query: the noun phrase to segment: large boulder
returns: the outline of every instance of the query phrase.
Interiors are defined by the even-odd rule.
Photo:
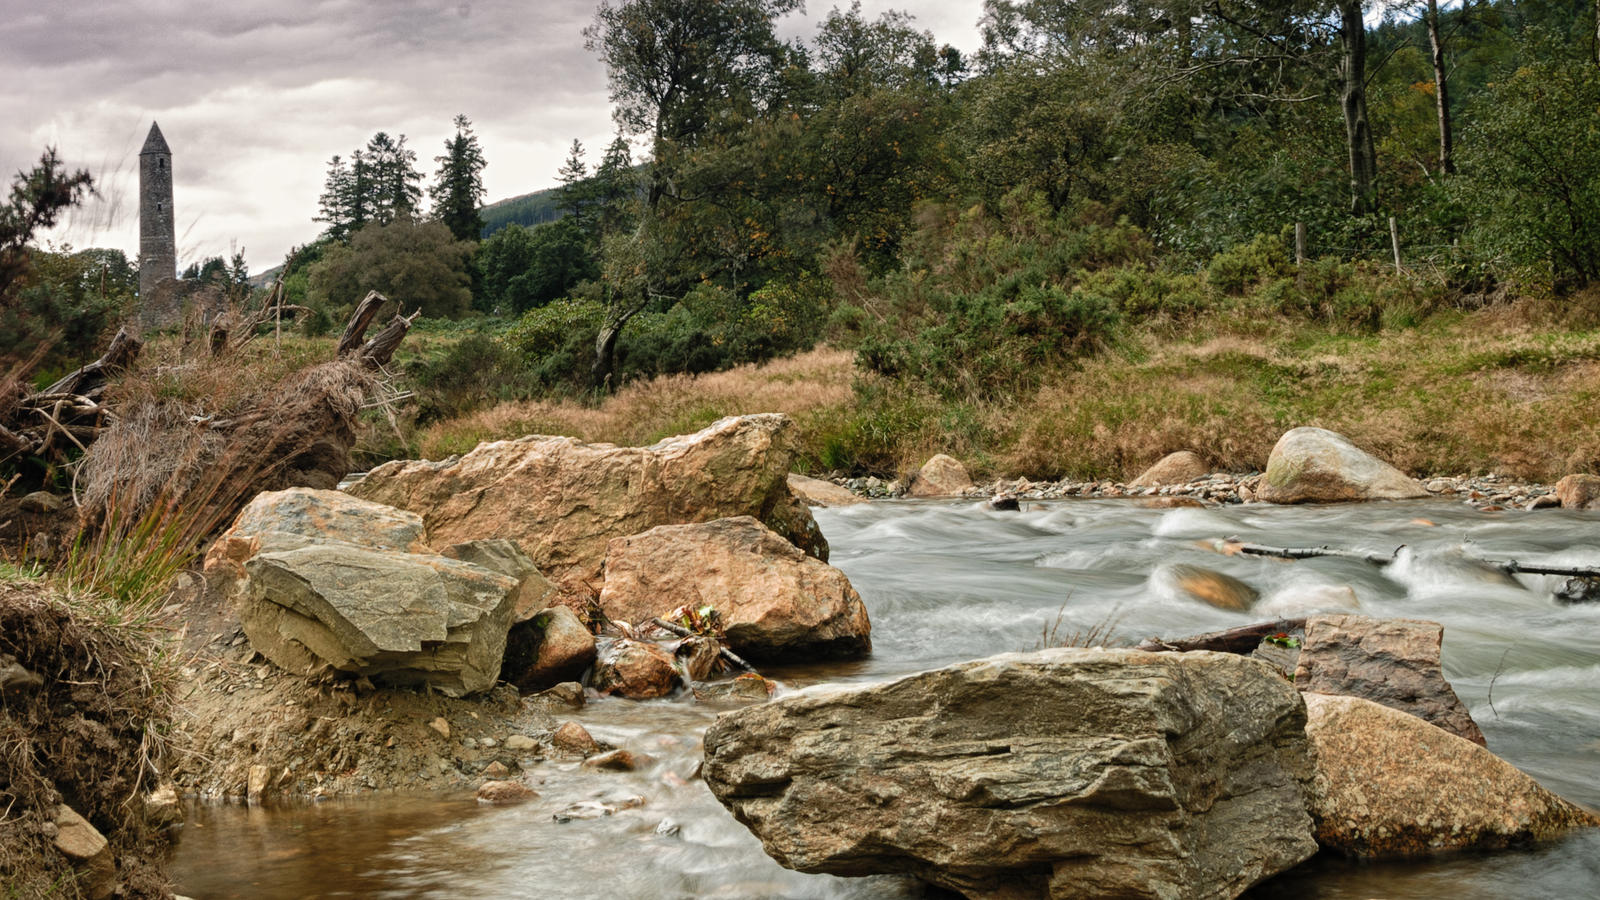
[[[1600,825],[1600,818],[1541,787],[1536,781],[1481,746],[1447,732],[1419,718],[1361,698],[1306,693],[1307,733],[1314,747],[1317,773],[1310,800],[1319,844],[1350,856],[1369,858],[1408,858],[1454,851],[1497,849],[1551,838],[1570,828]]]
[[[910,482],[908,494],[913,497],[924,498],[958,496],[973,488],[973,483],[967,470],[959,461],[945,454],[937,454],[926,461]]]
[[[514,625],[508,636],[503,673],[506,680],[525,692],[542,691],[562,682],[575,681],[596,661],[597,641],[571,608],[558,605],[539,612],[526,621]]]
[[[1145,471],[1127,486],[1140,488],[1167,485],[1185,484],[1196,478],[1209,474],[1210,470],[1203,458],[1194,452],[1185,450],[1168,454]]]
[[[642,532],[658,525],[697,522],[738,515],[755,516],[803,551],[825,561],[828,547],[808,509],[788,489],[786,480],[794,455],[791,420],[777,413],[725,418],[692,435],[670,438],[649,447],[618,447],[608,444],[587,444],[569,437],[534,436],[482,444],[464,456],[439,462],[397,461],[377,467],[349,490],[356,496],[419,513],[432,540],[444,543],[490,538],[515,539],[544,574],[571,594],[592,598],[610,538]]]
[[[537,574],[525,557],[514,564],[515,574],[504,574],[476,564],[425,552],[421,520],[414,515],[332,491],[298,488],[256,496],[207,555],[207,575],[235,602],[246,635],[255,649],[278,666],[303,675],[329,668],[400,685],[427,684],[447,695],[460,696],[490,689],[498,677],[508,629],[526,581]],[[514,559],[501,548],[489,548],[484,554],[463,550],[468,557]]]
[[[602,693],[612,693],[631,699],[648,699],[666,696],[676,689],[681,679],[673,654],[654,643],[624,639],[610,643],[600,654],[595,669],[593,681],[595,688]]]
[[[716,797],[762,840],[767,852],[787,868],[845,875],[910,874],[977,900],[1084,897],[1229,898],[1316,852],[1305,796],[1312,773],[1300,694],[1263,663],[1227,654],[1058,649],[1026,654],[1009,654],[918,674],[884,685],[807,691],[723,715],[706,733],[704,778]]]
[[[1265,502],[1282,503],[1417,499],[1430,496],[1420,483],[1354,445],[1342,435],[1321,428],[1301,427],[1284,433],[1271,452],[1266,471],[1257,490],[1257,498]]]
[[[1560,502],[1561,507],[1571,509],[1589,509],[1600,508],[1600,477],[1592,474],[1574,474],[1563,477],[1556,485],[1554,491]]]
[[[1416,716],[1458,736],[1483,746],[1484,736],[1443,675],[1440,662],[1443,628],[1439,623],[1412,619],[1378,619],[1357,615],[1315,615],[1307,618],[1295,673],[1295,684],[1301,691],[1359,697]]]
[[[870,621],[861,599],[842,571],[805,554],[754,518],[743,516],[697,524],[660,526],[643,533],[611,540],[606,558],[605,579],[599,598],[600,607],[610,619],[639,624],[685,605],[714,607],[720,615],[728,644],[738,653],[760,660],[860,656],[870,651]]]

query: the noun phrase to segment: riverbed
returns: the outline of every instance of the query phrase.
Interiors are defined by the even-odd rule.
[[[1445,624],[1444,670],[1496,752],[1565,797],[1600,808],[1600,606],[1561,606],[1552,598],[1558,578],[1502,575],[1471,563],[1471,557],[1573,565],[1600,565],[1600,514],[1559,510],[1483,512],[1465,504],[1430,501],[1303,507],[1259,505],[1157,510],[1114,499],[1029,503],[1021,512],[994,512],[972,502],[886,502],[814,511],[838,565],[861,593],[873,622],[874,653],[865,661],[769,671],[791,689],[819,683],[873,682],[973,658],[1108,635],[1107,643],[1131,644],[1150,636],[1179,636],[1353,603],[1367,616],[1428,618]],[[214,898],[407,897],[728,898],[910,898],[924,896],[917,884],[896,878],[847,879],[789,873],[763,855],[758,841],[726,813],[696,777],[700,735],[722,707],[682,699],[644,702],[601,698],[573,716],[597,737],[653,757],[655,763],[635,773],[592,773],[572,763],[544,763],[533,769],[539,800],[510,808],[479,807],[470,796],[380,797],[284,807],[193,806],[172,866],[180,893],[202,900]],[[1321,857],[1250,892],[1257,898],[1492,898],[1600,894],[1600,835],[1592,832],[1534,849],[1418,863],[1357,865]],[[1205,566],[1243,580],[1262,594],[1252,614],[1215,610],[1173,590],[1170,566]],[[1389,567],[1333,557],[1291,562],[1217,554],[1211,544],[1227,536],[1281,547],[1325,545],[1398,555]]]

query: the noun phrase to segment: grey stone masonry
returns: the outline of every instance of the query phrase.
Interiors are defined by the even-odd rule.
[[[175,220],[173,198],[172,153],[157,123],[153,123],[140,154],[140,252],[139,259],[141,320],[146,331],[175,324],[181,312],[175,283],[162,284],[176,280]]]

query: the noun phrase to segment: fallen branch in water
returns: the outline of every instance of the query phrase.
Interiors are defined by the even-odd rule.
[[[1303,617],[1259,623],[1189,637],[1170,639],[1148,638],[1135,648],[1142,651],[1163,652],[1182,652],[1205,650],[1238,654],[1248,654],[1261,644],[1263,639],[1278,633],[1290,633],[1304,629],[1306,621]]]
[[[1235,538],[1226,538],[1219,547],[1224,554],[1238,554],[1295,560],[1319,557],[1354,559],[1381,566],[1394,562],[1403,546],[1397,547],[1391,554],[1369,553],[1328,547],[1302,548],[1279,548],[1239,541]],[[1600,577],[1600,566],[1555,566],[1523,563],[1516,560],[1493,560],[1468,557],[1472,560],[1510,574],[1518,573],[1588,578]]]
[[[748,672],[759,674],[752,665],[719,642],[719,655],[730,663]],[[681,637],[688,637],[696,635],[693,631],[658,617],[650,619],[648,623]]]

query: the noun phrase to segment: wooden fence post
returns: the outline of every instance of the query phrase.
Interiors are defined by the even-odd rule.
[[[1396,275],[1402,274],[1402,260],[1396,219],[1393,215],[1388,218],[1394,259],[1395,271]]]

